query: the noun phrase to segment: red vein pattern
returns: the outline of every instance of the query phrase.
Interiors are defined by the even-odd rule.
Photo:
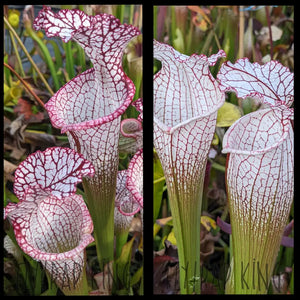
[[[140,210],[140,206],[134,199],[132,193],[128,190],[126,186],[127,176],[127,170],[123,170],[118,172],[117,181],[117,185],[115,203],[114,220],[114,224],[115,232],[119,233],[120,232],[128,230],[130,226],[132,220],[135,214]]]
[[[72,38],[80,44],[92,60],[94,67],[76,77],[59,90],[46,104],[53,126],[58,128],[62,128],[62,132],[73,131],[72,135],[68,133],[69,140],[73,147],[80,145],[78,150],[87,158],[93,162],[97,174],[101,173],[101,169],[111,170],[115,173],[115,165],[118,158],[117,151],[120,121],[120,117],[129,105],[135,93],[135,88],[131,80],[127,77],[122,68],[122,59],[123,51],[128,42],[139,33],[138,29],[130,25],[122,24],[113,16],[105,14],[94,16],[87,16],[78,10],[61,10],[58,14],[54,14],[50,8],[44,7],[35,21],[35,29],[44,29],[49,37],[58,36],[66,41]],[[110,164],[103,167],[104,162]]]
[[[91,234],[93,230],[93,224],[88,210],[82,197],[75,194],[77,185],[84,176],[94,176],[94,169],[91,163],[84,159],[82,155],[69,148],[52,147],[42,152],[38,151],[27,157],[18,167],[15,173],[14,191],[20,201],[16,204],[10,202],[5,208],[5,213],[4,217],[9,219],[13,226],[16,239],[21,249],[27,254],[36,260],[41,261],[44,266],[60,288],[71,290],[75,289],[81,281],[83,267],[85,263],[84,252],[85,247],[94,240]]]
[[[34,22],[35,30],[44,29],[48,37],[59,36],[66,42],[71,38],[80,44],[92,60],[94,67],[79,75],[62,87],[45,105],[48,111],[53,127],[62,128],[62,132],[67,132],[71,147],[83,154],[86,159],[92,161],[96,171],[95,177],[91,180],[91,184],[115,187],[118,161],[118,145],[120,121],[120,116],[124,112],[131,102],[135,92],[135,87],[131,80],[127,77],[122,68],[122,57],[124,48],[132,38],[140,34],[139,30],[131,25],[122,24],[113,16],[105,14],[94,16],[88,16],[78,10],[62,10],[55,14],[48,7],[44,7]],[[111,176],[103,174],[111,171]]]
[[[131,191],[128,189],[126,184],[128,179],[128,170],[123,170],[118,172],[116,193],[115,206],[122,215],[127,216],[132,216],[137,213],[140,209],[140,205],[136,200],[133,195]]]
[[[115,206],[121,214],[127,216],[131,216],[135,214],[143,208],[143,149],[140,149],[133,157],[130,162],[127,170],[123,170],[118,172],[117,183],[117,189],[115,202]]]
[[[94,239],[91,234],[93,230],[93,224],[88,210],[82,197],[74,194],[60,199],[52,195],[42,197],[37,193],[27,193],[24,200],[16,204],[8,204],[4,211],[6,215],[12,223],[14,230],[16,239],[21,249],[27,254],[36,260],[41,261],[44,266],[60,288],[69,290],[76,289],[77,285],[81,282],[83,269],[85,261],[84,256],[84,250],[87,245],[91,243]]]
[[[230,129],[230,135],[235,136],[236,140],[231,139],[231,147],[236,151],[224,150],[230,152],[229,160],[229,164],[227,168],[227,179],[228,189],[235,195],[230,199],[234,202],[231,207],[238,209],[246,220],[239,222],[248,222],[248,216],[252,217],[253,226],[257,226],[270,221],[271,215],[278,216],[274,219],[278,220],[287,218],[293,195],[293,132],[291,124],[287,124],[288,130],[285,138],[280,143],[276,143],[276,147],[271,147],[267,144],[273,145],[274,141],[274,134],[280,141],[281,135],[282,125],[275,114],[273,109],[264,109],[244,116],[237,125]],[[258,134],[247,134],[250,132],[256,132],[261,128],[262,132]],[[274,229],[279,226],[279,222],[272,222]],[[224,135],[225,144],[229,135]],[[282,212],[285,217],[278,217]],[[244,136],[238,136],[242,132]],[[263,149],[257,152],[256,149]],[[258,126],[256,120],[259,120]]]
[[[123,113],[129,105],[135,93],[135,88],[131,80],[127,77],[122,68],[122,62],[123,50],[131,39],[139,34],[139,30],[131,25],[120,24],[120,21],[113,16],[105,14],[94,16],[87,16],[82,11],[76,10],[62,10],[56,14],[51,11],[51,8],[44,7],[34,22],[34,26],[36,30],[44,29],[48,37],[59,36],[65,42],[72,38],[81,45],[93,63],[94,68],[90,69],[76,77],[68,83],[55,94],[46,105],[49,114],[54,127],[62,128],[62,132],[69,130],[79,130],[103,124],[112,121]]]
[[[111,260],[113,255],[113,214],[119,157],[118,152],[118,146],[121,116],[130,104],[135,93],[135,86],[123,71],[122,64],[123,51],[131,39],[140,34],[139,30],[131,25],[123,24],[115,17],[107,14],[102,14],[95,16],[88,16],[78,10],[62,10],[56,14],[52,12],[50,8],[44,7],[35,20],[34,25],[36,30],[44,29],[48,37],[58,36],[65,42],[72,38],[82,47],[93,63],[93,68],[84,72],[73,79],[60,89],[45,105],[50,117],[53,127],[61,128],[61,132],[67,132],[71,147],[82,153],[84,157],[92,162],[95,169],[95,176],[84,181],[84,186],[88,196],[88,203],[92,215],[95,228],[99,228],[99,233],[96,229],[98,258],[104,253],[104,259]]]
[[[250,63],[248,58],[239,59],[234,65],[228,61],[222,65],[216,78],[220,81],[221,87],[224,91],[234,91],[238,97],[243,98],[250,97],[258,99],[273,106],[284,104],[289,107],[294,102],[294,74],[289,71],[288,68],[276,61],[271,61],[263,65],[259,65],[258,63]]]
[[[184,194],[189,194],[192,186],[197,186],[200,179],[200,175],[205,167],[207,156],[214,133],[217,113],[218,108],[222,105],[225,99],[225,95],[220,91],[218,83],[212,76],[209,70],[209,65],[216,61],[216,57],[210,61],[205,55],[194,55],[190,57],[181,54],[168,45],[154,41],[154,57],[162,62],[162,69],[154,76],[154,144],[157,151],[163,167],[167,182],[170,188],[174,188],[174,184],[176,181],[176,186]],[[223,51],[219,51],[217,58],[225,55]]]
[[[154,41],[154,57],[162,62],[161,70],[154,77],[154,146],[161,162],[166,180],[174,224],[174,230],[178,245],[180,268],[191,266],[185,277],[187,281],[192,280],[192,276],[199,277],[200,267],[195,264],[200,260],[200,243],[193,242],[200,234],[200,217],[203,181],[208,153],[214,135],[218,108],[224,103],[225,95],[219,88],[219,84],[210,73],[209,67],[215,64],[218,58],[225,56],[225,52],[221,50],[215,55],[208,58],[204,55],[193,55],[189,57],[178,52],[170,46]],[[200,288],[198,281],[196,288],[197,292]],[[183,286],[181,281],[181,289],[190,289]],[[196,236],[191,236],[193,232]]]
[[[128,167],[127,174],[126,186],[133,196],[134,200],[139,203],[139,204],[143,209],[143,149],[139,149],[141,150],[137,151],[131,160]]]
[[[137,138],[142,138],[142,134],[143,130],[141,122],[136,119],[133,118],[123,119],[120,126],[121,134],[125,137],[139,139]],[[138,144],[141,144],[142,146],[142,141]]]
[[[245,116],[236,121],[225,134],[223,140],[223,153],[253,154],[262,153],[277,147],[286,139],[290,128],[290,119],[292,111],[283,106],[275,107],[269,109],[262,109]]]
[[[203,55],[192,55],[191,57],[181,54],[171,47],[171,46],[154,41],[154,57],[162,62],[162,68],[154,77],[154,117],[155,123],[164,124],[165,130],[169,130],[173,127],[174,128],[199,116],[203,117],[210,115],[218,109],[223,103],[225,99],[225,95],[220,91],[218,82],[214,79],[209,70],[209,66],[216,62],[216,58],[224,57],[226,53],[222,50],[211,59]]]
[[[138,121],[142,122],[143,120],[143,98],[140,98],[138,99],[131,104],[133,106],[137,109],[140,113],[138,117]]]
[[[134,152],[134,153],[143,147],[143,129],[142,125],[143,119],[143,102],[141,97],[137,100],[130,104],[136,108],[139,113],[140,113],[137,119],[129,118],[125,119],[121,121],[120,130],[121,133],[123,137],[128,138],[133,138],[135,139],[135,143],[127,143],[122,145],[122,151],[130,152]]]
[[[254,269],[246,274],[245,281],[253,283],[248,291],[242,288],[240,275],[244,265],[255,263],[260,265],[260,269],[266,271],[265,282],[269,283],[286,223],[288,219],[294,192],[294,134],[291,122],[294,110],[289,108],[293,101],[293,75],[288,69],[277,62],[273,61],[261,66],[256,63],[251,64],[248,59],[239,59],[236,64],[227,63],[222,66],[217,77],[220,81],[223,90],[234,91],[240,98],[251,97],[258,98],[270,108],[262,109],[246,115],[235,122],[226,132],[223,139],[223,153],[230,153],[226,172],[228,196],[229,200],[233,242],[234,271],[236,278],[234,284],[236,293],[267,293],[267,286],[260,287],[259,283],[253,281],[257,276]]]
[[[276,259],[285,226],[288,219],[291,206],[293,200],[294,182],[293,163],[294,165],[293,144],[294,134],[291,126],[289,126],[288,134],[284,140],[274,148],[270,147],[268,151],[250,154],[246,154],[235,152],[230,154],[227,169],[227,184],[228,196],[230,203],[230,211],[233,239],[234,253],[239,253],[237,260],[234,262],[238,265],[236,271],[240,275],[241,260],[245,264],[254,262],[254,260],[260,264],[262,271],[268,266],[268,277],[265,279],[269,281]],[[246,134],[244,138],[238,143],[244,143],[243,147],[249,150],[260,145],[261,141],[260,137],[250,137]],[[268,114],[264,114],[260,122],[262,124],[270,121]],[[251,116],[249,116],[248,132],[254,126],[250,124]],[[251,275],[245,279],[249,282]],[[280,122],[274,118],[274,123]],[[255,126],[253,130],[258,130]],[[259,293],[264,292],[261,289]]]
[[[76,192],[76,185],[81,182],[83,176],[88,176],[92,177],[94,174],[94,168],[90,162],[83,158],[83,155],[79,154],[70,148],[51,147],[42,152],[38,151],[28,156],[19,166],[15,173],[14,192],[20,201],[24,200],[28,188],[38,187],[40,189],[52,194],[61,199],[62,198],[71,195]]]

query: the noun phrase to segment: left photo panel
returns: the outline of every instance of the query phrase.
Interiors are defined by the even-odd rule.
[[[143,5],[7,5],[3,5],[4,21],[4,65],[3,69],[4,89],[4,146],[3,151],[4,167],[4,296],[72,295],[144,295],[143,218],[143,60],[142,33]]]

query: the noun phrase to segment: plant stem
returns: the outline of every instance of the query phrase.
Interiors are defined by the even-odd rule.
[[[171,36],[172,40],[171,43],[174,47],[174,41],[176,38],[176,20],[175,7],[173,6],[171,6],[171,32]]]
[[[42,293],[41,296],[45,295],[50,296],[56,296],[57,294],[58,287],[57,286],[53,280],[52,279],[48,272],[45,272],[48,284],[48,288],[46,292]]]
[[[214,36],[214,31],[215,30],[211,29],[208,34],[205,40],[205,43],[204,44],[199,52],[200,53],[207,54],[208,52],[208,50],[211,44],[212,44],[212,40]]]
[[[114,129],[120,127],[120,118],[116,118],[112,122],[104,124],[96,128],[91,128],[86,130],[86,136],[90,136],[91,141],[94,138],[95,132],[103,134],[111,130],[110,136],[103,140],[88,144],[77,136],[76,131],[67,131],[69,140],[76,151],[82,154],[88,159],[92,161],[95,168],[95,175],[91,178],[83,178],[83,184],[86,195],[86,202],[93,221],[94,229],[94,235],[99,263],[102,270],[107,263],[111,262],[114,258],[114,216],[115,200],[118,165],[119,154],[118,149],[119,132]],[[111,143],[106,142],[109,138],[114,142]]]
[[[97,255],[100,267],[103,271],[104,266],[108,263],[114,259],[114,208],[115,186],[110,188],[112,192],[106,191],[104,187],[104,189],[97,190],[93,184],[89,182],[85,179],[83,179],[84,190],[87,196],[87,202],[90,213],[93,221],[94,227],[94,235],[96,246],[97,251]]]
[[[8,85],[10,88],[11,86],[11,76],[10,71],[6,68],[5,67],[3,71],[4,73],[4,83]],[[5,62],[8,66],[8,55],[4,55],[4,64]]]
[[[122,25],[124,17],[124,12],[125,6],[123,5],[118,5],[117,8],[116,16],[120,21]]]
[[[18,35],[13,28],[9,23],[5,16],[4,19],[4,23],[13,34],[28,59],[38,74],[40,78],[45,85],[45,86],[52,96],[54,93],[53,91],[46,80],[32,59],[25,46],[22,42]]]
[[[71,79],[75,77],[74,63],[73,58],[72,47],[71,49],[72,42],[70,41],[68,42],[63,44],[63,47],[65,51],[66,57],[66,68],[69,78]]]
[[[27,32],[33,40],[37,43],[41,50],[50,72],[52,77],[55,88],[57,91],[60,87],[60,85],[52,58],[47,47],[43,42],[36,34],[32,29],[28,27],[26,30]]]
[[[213,168],[219,171],[223,172],[227,171],[226,170],[225,166],[222,165],[211,160],[212,164],[212,168]]]
[[[77,54],[78,56],[79,64],[81,67],[81,72],[83,72],[87,69],[86,66],[86,62],[85,53],[83,49],[77,44],[76,43],[77,49]]]
[[[268,6],[265,6],[265,9],[267,21],[269,30],[270,42],[270,52],[271,60],[273,60],[273,43],[271,23],[269,10]]]
[[[116,258],[119,258],[121,254],[123,245],[127,242],[128,235],[128,231],[124,230],[124,231],[117,233],[116,234]]]
[[[198,186],[186,188],[191,192],[187,193],[183,192],[179,193],[175,183],[174,188],[168,189],[173,220],[174,230],[177,244],[179,261],[180,287],[181,294],[200,294],[201,290],[200,257],[200,225],[202,200],[203,180],[200,181]]]
[[[64,294],[65,295],[70,296],[79,295],[88,295],[88,285],[86,273],[86,252],[84,255],[84,259],[85,263],[83,267],[81,281],[77,284],[76,288],[65,288],[62,290]]]
[[[240,58],[244,57],[244,15],[243,6],[240,6],[239,17],[239,46],[238,57],[236,58]]]
[[[134,14],[134,5],[130,5],[129,17],[128,24],[133,24]]]
[[[50,40],[47,42],[51,44],[54,51],[55,61],[55,66],[56,74],[59,80],[60,84],[60,86],[64,85],[63,75],[61,69],[63,68],[63,64],[62,55],[59,47],[55,40]]]
[[[156,39],[157,39],[157,20],[158,8],[157,6],[153,6],[153,38]]]
[[[161,182],[165,180],[165,179],[164,175],[163,177],[161,177],[153,181],[153,185],[154,184]]]
[[[20,68],[20,72],[22,77],[25,77],[25,73],[23,68],[22,63],[17,46],[15,42],[15,40],[11,31],[9,30],[10,37],[12,42],[13,47],[15,52],[16,58],[18,62],[18,64]]]
[[[231,222],[232,230],[233,268],[232,270],[234,274],[233,276],[234,282],[230,284],[231,288],[226,288],[226,293],[233,292],[231,287],[234,287],[234,294],[265,294],[267,293],[270,280],[274,267],[283,231],[283,227],[275,230],[270,216],[265,225],[259,225],[250,220],[251,216],[245,216],[235,208],[233,208],[232,201],[229,196],[229,203],[231,203],[230,212],[230,216],[234,221]],[[244,223],[244,226],[239,225]]]
[[[42,101],[35,93],[30,87],[22,78],[12,67],[5,63],[3,63],[6,68],[7,68],[16,75],[18,79],[19,79],[30,94],[32,94],[32,95],[43,108],[44,108],[44,103]]]

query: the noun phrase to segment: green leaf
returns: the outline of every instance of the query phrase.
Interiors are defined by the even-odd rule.
[[[153,171],[154,175],[153,176],[154,180],[153,189],[154,187],[153,196],[153,224],[157,218],[159,214],[162,200],[163,190],[165,183],[164,175],[162,167],[160,162],[156,153],[154,153],[153,162]]]
[[[75,73],[74,62],[72,48],[72,41],[70,41],[66,43],[63,43],[63,47],[66,55],[66,68],[69,78],[71,79],[75,77]]]
[[[17,197],[16,197],[14,193],[13,193],[8,189],[5,186],[5,195],[6,197],[4,198],[7,204],[8,201],[7,201],[9,198],[9,202],[16,203],[20,202],[19,201]]]
[[[174,229],[172,229],[172,230],[169,234],[166,239],[174,245],[176,246],[177,244],[174,232]]]
[[[11,81],[11,77],[10,72],[8,68],[3,68],[4,76],[4,81],[10,88]],[[4,62],[8,64],[8,55],[5,55],[4,58]]]
[[[242,116],[242,113],[239,107],[231,103],[227,102],[225,102],[222,107],[218,110],[217,121],[217,122],[216,126],[221,127],[229,127],[237,120]]]
[[[4,179],[4,183],[3,196],[3,204],[5,208],[8,203],[7,201],[6,188],[6,183]]]
[[[175,32],[176,36],[176,39],[173,40],[173,44],[175,49],[180,52],[183,53],[184,53],[184,40],[183,35],[180,29],[178,28],[177,27]]]
[[[50,43],[52,46],[54,51],[55,59],[55,67],[56,71],[58,71],[60,67],[61,69],[63,66],[62,55],[60,51],[59,47],[56,41],[52,40],[48,40],[47,43]]]
[[[55,88],[57,91],[60,87],[60,85],[59,81],[55,67],[54,63],[53,63],[51,55],[48,48],[47,47],[44,43],[38,36],[31,28],[27,28],[26,31],[35,42],[36,42],[40,49],[44,59],[47,64],[48,67],[52,77]]]
[[[224,282],[221,278],[217,278],[213,275],[211,271],[210,271],[205,267],[203,265],[202,279],[204,282],[213,284],[217,290],[218,294],[224,294]]]
[[[289,290],[291,294],[294,294],[294,264],[292,267],[292,272],[289,286]]]
[[[130,283],[131,287],[132,286],[136,284],[142,279],[143,273],[143,266],[139,268],[132,277]]]
[[[115,278],[120,281],[121,285],[124,287],[129,288],[130,286],[130,274],[131,256],[133,243],[135,239],[135,236],[133,236],[132,239],[125,244],[122,249],[120,257],[115,261],[114,268],[114,273],[116,277]]]

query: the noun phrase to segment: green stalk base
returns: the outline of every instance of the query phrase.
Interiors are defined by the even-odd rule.
[[[180,288],[181,294],[200,294],[201,292],[200,254],[200,233],[201,217],[202,195],[202,184],[199,184],[196,190],[188,195],[185,193],[180,194],[173,190],[169,189],[171,211],[173,218],[174,231],[177,243],[179,262]]]
[[[109,194],[102,191],[97,192],[97,189],[91,183],[84,179],[83,182],[85,192],[87,196],[87,204],[93,221],[94,227],[94,235],[97,253],[100,269],[103,270],[105,265],[114,259],[114,207],[115,187],[112,187],[112,192]]]
[[[232,274],[230,283],[226,288],[226,293],[243,294],[267,294],[271,278],[280,246],[280,244],[286,220],[280,224],[279,219],[275,222],[270,219],[266,222],[262,221],[263,219],[254,220],[251,215],[253,211],[247,216],[238,209],[233,207],[233,201],[229,198],[231,205],[230,210],[232,233],[233,265],[231,269]]]
[[[81,281],[76,287],[75,289],[67,289],[69,288],[62,289],[64,295],[68,296],[72,296],[79,295],[77,296],[89,295],[88,290],[88,286],[86,274],[86,268],[84,265],[83,272],[83,273]]]
[[[127,241],[128,235],[128,231],[124,230],[124,231],[117,233],[116,234],[116,258],[119,258],[121,254],[122,250],[122,249],[124,245]]]

